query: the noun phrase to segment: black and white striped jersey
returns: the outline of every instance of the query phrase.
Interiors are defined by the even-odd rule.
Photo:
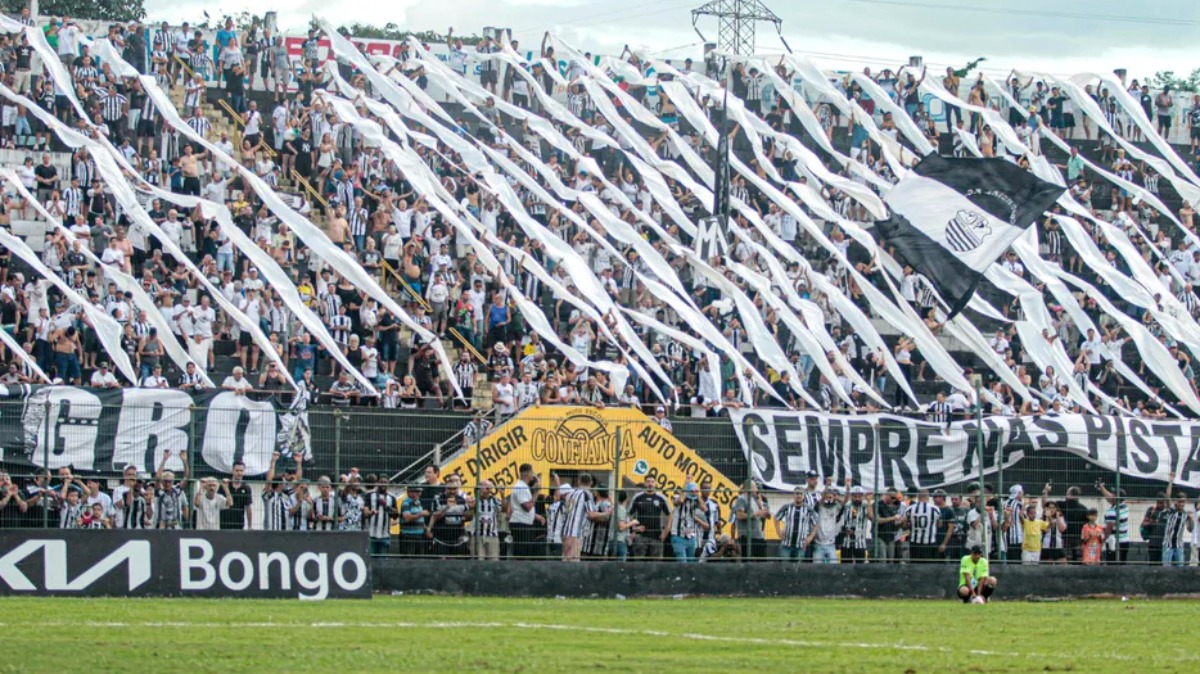
[[[278,492],[268,489],[263,492],[262,498],[264,506],[263,529],[269,531],[284,531],[289,530],[291,525],[289,513],[292,498],[282,491]]]
[[[579,488],[572,491],[565,500],[565,511],[562,532],[562,537],[577,537],[582,538],[587,520],[587,515],[595,510],[595,497],[590,489]]]
[[[472,534],[478,537],[499,537],[499,523],[503,508],[501,501],[495,496],[485,497],[476,500],[476,510],[475,517],[472,523]]]
[[[313,501],[313,521],[311,529],[317,531],[335,531],[338,527],[337,519],[340,511],[340,505],[337,496],[331,493],[328,497],[317,496]],[[326,517],[330,520],[318,519]]]
[[[780,544],[785,547],[794,548],[803,547],[806,540],[817,520],[815,513],[806,497],[801,504],[790,503],[779,509],[775,516],[776,520],[782,523],[784,532]]]
[[[866,503],[858,504],[850,503],[845,506],[842,513],[842,522],[843,538],[842,547],[848,549],[863,550],[867,548],[870,537],[872,523],[868,513],[869,509]]]
[[[1187,526],[1190,516],[1186,511],[1168,510],[1163,519],[1163,549],[1183,549],[1186,540]]]
[[[396,501],[395,497],[387,493],[372,491],[365,496],[365,505],[372,513],[367,519],[365,524],[370,538],[381,539],[390,538],[391,517],[396,511]]]
[[[904,515],[908,523],[910,534],[909,544],[929,545],[938,543],[939,522],[941,517],[940,508],[929,502],[917,502],[910,505],[905,511]]]
[[[608,545],[611,537],[610,520],[600,521],[595,521],[588,519],[585,524],[583,535],[583,543],[582,552],[588,555],[601,557],[607,554]],[[603,514],[611,514],[614,509],[610,500],[596,500],[594,511]]]

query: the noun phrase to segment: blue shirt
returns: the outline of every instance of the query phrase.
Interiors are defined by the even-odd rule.
[[[401,521],[401,533],[406,534],[413,534],[420,535],[424,533],[425,525],[425,518],[423,515],[414,521],[405,521],[404,515],[421,514],[424,508],[420,500],[406,497],[404,500],[400,509]]]
[[[235,38],[235,34],[233,31],[229,31],[222,29],[216,32],[216,41],[222,49],[227,46],[231,39]]]

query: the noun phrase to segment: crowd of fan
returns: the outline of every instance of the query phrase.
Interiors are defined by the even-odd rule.
[[[1050,483],[1039,496],[1028,496],[1020,485],[1011,486],[1005,499],[991,485],[969,484],[963,492],[888,489],[877,495],[847,481],[843,488],[811,471],[790,498],[776,494],[773,508],[754,479],[737,494],[717,494],[709,478],[665,494],[651,475],[632,489],[611,490],[584,471],[568,479],[552,472],[547,485],[529,464],[519,466],[519,479],[507,487],[483,479],[476,489],[466,489],[459,474],[442,475],[436,464],[426,467],[423,482],[393,489],[386,476],[362,475],[354,468],[334,479],[324,474],[311,483],[305,476],[303,457],[274,456],[260,492],[244,480],[244,466],[238,463],[228,478],[203,477],[193,489],[186,459],[182,477],[164,469],[172,453],[166,452],[154,475],[144,477],[131,465],[111,491],[104,478],[74,476],[69,468],[41,472],[21,486],[0,472],[0,527],[23,527],[301,531],[367,531],[372,554],[481,559],[600,559],[699,562],[778,559],[814,563],[954,563],[978,545],[987,556],[1016,564],[1130,564],[1132,514],[1124,493],[1096,483],[1097,496],[1109,504],[1103,513],[1082,503],[1080,487],[1069,487],[1062,500],[1051,499]],[[1195,523],[1200,501],[1189,511],[1186,495],[1169,485],[1138,521],[1147,563],[1174,566],[1195,564],[1200,532]]]
[[[375,399],[344,373],[322,392],[330,403],[418,407],[427,398],[466,409],[480,376],[494,381],[492,401],[505,412],[534,402],[643,406],[653,397],[634,371],[619,392],[604,373],[575,366],[528,329],[506,290],[381,150],[320,100],[333,77],[318,64],[320,32],[310,31],[297,69],[280,38],[255,22],[244,31],[227,22],[210,46],[200,29],[113,25],[107,36],[130,63],[168,88],[183,87],[183,117],[195,132],[212,135],[205,104],[222,97],[239,116],[240,142],[223,135],[211,140],[280,191],[297,192],[298,211],[316,216],[300,183],[312,184],[329,238],[392,289],[414,320],[443,338],[455,330],[469,344],[451,373],[440,370],[436,355],[394,316],[316,255],[266,208],[242,178],[166,125],[138,81],[119,77],[91,55],[74,20],[51,18],[43,32],[72,76],[84,108],[146,182],[229,205],[235,224],[282,267],[351,362],[383,392]],[[106,189],[87,150],[74,151],[67,175],[36,152],[62,149],[49,130],[24,108],[4,100],[3,143],[31,148],[19,177],[66,230],[48,230],[42,261],[125,328],[122,346],[139,369],[139,386],[203,388],[196,368],[212,369],[214,356],[176,373],[157,333],[130,295],[105,282],[94,258],[138,277],[180,341],[235,340],[238,366],[222,384],[237,390],[284,390],[287,382],[248,335],[218,309],[189,272],[125,214]],[[552,120],[606,175],[595,177],[485,100],[481,119],[458,117],[456,131],[491,142],[543,185],[547,181],[499,138],[508,129],[567,186],[592,192],[652,243],[676,269],[697,303],[737,349],[770,376],[774,392],[740,388],[733,359],[721,357],[721,391],[702,372],[703,356],[664,334],[636,327],[673,383],[674,397],[699,417],[754,405],[806,405],[781,376],[758,361],[740,319],[722,310],[722,292],[698,276],[616,198],[618,190],[679,239],[686,240],[618,149],[595,147],[575,130]],[[295,380],[311,391],[318,376],[337,376],[340,369],[212,219],[153,200],[148,213],[227,298],[261,326]],[[1057,322],[1048,340],[1060,339],[1076,359],[1075,372],[1040,371],[1028,362],[1014,329],[997,331],[990,345],[1016,374],[1045,398],[1020,402],[1002,381],[991,385],[1002,414],[1053,414],[1080,409],[1063,384],[1066,377],[1090,378],[1135,415],[1161,416],[1168,393],[1150,371],[1139,370],[1154,395],[1140,396],[1112,366],[1127,338],[1083,292],[1076,299],[1105,332],[1084,336],[1048,294]],[[80,385],[120,386],[85,315],[4,252],[0,251],[0,322],[53,379]],[[867,313],[871,306],[846,270],[761,192],[736,175],[730,189],[813,264],[786,267],[797,294],[823,307],[828,330],[856,372],[899,408],[907,402],[899,387],[890,386],[882,354],[872,351],[814,286],[808,274],[823,273]],[[613,256],[532,192],[512,181],[526,211],[582,255],[615,301],[698,336],[670,307],[647,291],[632,272],[649,272],[632,247]],[[1160,249],[1159,272],[1174,287],[1168,264],[1188,280],[1200,280],[1200,247],[1167,232],[1157,214],[1122,190],[1101,194],[1073,153],[1064,168],[1079,200],[1118,218],[1137,245]],[[569,292],[578,293],[562,266],[550,265],[539,241],[530,237],[450,147],[413,147],[465,209],[508,244],[546,265]],[[624,365],[623,349],[598,335],[598,326],[526,271],[516,257],[498,251],[504,274],[538,304],[562,339],[580,353]],[[814,363],[772,309],[757,298],[765,324],[825,409],[877,410],[877,404],[842,371],[836,381],[813,375]],[[40,71],[24,34],[0,37],[5,83],[66,123],[81,123],[66,96]],[[1059,92],[1014,81],[1012,93],[1031,110],[1026,139],[1049,130],[1070,139],[1077,116],[1088,139],[1091,127]],[[777,95],[766,101],[763,74],[738,63],[732,75],[733,91],[775,129],[803,137],[802,125]],[[707,161],[715,153],[679,115],[666,93],[622,82],[620,87],[676,128]],[[498,61],[481,61],[481,83],[494,96],[537,111],[527,83]],[[891,180],[883,158],[854,118],[843,128],[834,107],[819,102],[816,108],[830,135],[844,134],[858,155]],[[915,79],[902,80],[886,70],[875,79],[934,137],[942,135],[920,101]],[[1089,277],[1080,257],[1049,219],[1042,228],[1043,251],[1051,261]],[[566,91],[569,110],[601,133],[614,131],[581,86]],[[909,269],[900,292],[940,332],[934,297]],[[833,225],[828,235],[872,282],[884,287],[877,263]],[[911,381],[933,378],[911,339],[900,337],[892,354]],[[1157,190],[1153,170],[1134,166],[1107,142],[1102,150],[1116,172]],[[765,138],[765,152],[786,181],[808,182],[795,158]],[[820,186],[820,195],[841,215],[863,221],[866,211],[837,188]],[[668,177],[673,195],[690,219],[708,215],[708,205]],[[387,73],[428,85],[420,57],[405,45],[397,58],[407,69]],[[975,134],[986,155],[1006,152],[977,114],[962,133]],[[927,411],[937,421],[968,409],[967,395],[955,393]],[[1109,299],[1161,335],[1151,316],[1100,283]],[[6,222],[33,216],[30,206],[9,193],[3,207]],[[471,49],[448,37],[451,67],[465,74]],[[530,68],[552,93],[543,63],[558,61],[545,41]],[[32,369],[10,357],[3,383],[32,382]],[[364,76],[339,63],[341,75],[368,97],[377,97]],[[757,252],[737,241],[731,256],[758,269]],[[1114,265],[1125,267],[1096,227],[1085,225]],[[1185,351],[1167,343],[1194,389],[1194,373]],[[273,110],[261,110],[246,92],[274,91]],[[838,84],[874,114],[869,96],[848,80]],[[971,87],[968,101],[998,107],[979,84]],[[1196,316],[1200,306],[1189,282],[1178,296]],[[1188,114],[1194,140],[1200,135],[1199,99]],[[903,143],[889,114],[881,114],[881,130]],[[664,159],[678,159],[669,143],[650,138]],[[699,100],[707,115],[722,116],[717,100]],[[499,49],[489,37],[473,50],[483,56]],[[1191,231],[1194,211],[1184,203],[1179,220]],[[1104,110],[1116,109],[1104,90],[1093,93]],[[959,77],[950,70],[943,84],[959,93]],[[1029,278],[1013,254],[1004,266]],[[833,389],[840,386],[856,403],[846,406]],[[962,153],[962,134],[952,135],[953,152]],[[1151,241],[1140,233],[1152,224],[1157,232]],[[644,68],[637,55],[626,53],[629,64]],[[1002,311],[1019,318],[1016,301]],[[568,81],[583,73],[572,63]],[[451,378],[464,393],[455,398]]]

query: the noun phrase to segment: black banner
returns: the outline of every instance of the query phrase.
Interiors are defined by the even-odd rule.
[[[753,475],[774,489],[787,491],[804,484],[807,471],[834,478],[837,483],[848,478],[869,489],[931,487],[956,484],[1015,465],[1018,461],[1050,451],[1074,455],[1104,470],[1139,480],[1166,481],[1173,472],[1176,486],[1200,487],[1200,423],[1181,420],[1157,420],[1077,414],[1034,417],[984,417],[981,427],[975,420],[940,424],[887,415],[853,415],[749,409],[731,411],[732,422]]]
[[[168,450],[172,453],[165,466],[173,471],[183,468],[180,457],[191,451],[195,464],[204,464],[216,472],[229,473],[235,461],[245,462],[247,475],[261,475],[268,469],[273,452],[308,454],[309,440],[306,410],[286,407],[274,400],[254,400],[225,389],[190,392],[178,389],[91,389],[66,386],[0,387],[0,459],[7,464],[23,464],[54,469],[66,466],[85,472],[119,472],[130,464],[145,472],[154,472]]]
[[[177,596],[318,599],[372,597],[366,532],[169,531],[157,530],[10,530],[0,532],[0,595],[66,596],[173,597]]]

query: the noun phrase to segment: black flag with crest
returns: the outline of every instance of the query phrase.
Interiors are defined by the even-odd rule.
[[[995,158],[951,158],[929,154],[887,194],[885,200],[892,212],[891,218],[876,223],[879,237],[920,274],[925,275],[950,309],[947,321],[966,306],[986,271],[1031,224],[1056,202],[1066,188],[1043,180],[1007,160]]]

